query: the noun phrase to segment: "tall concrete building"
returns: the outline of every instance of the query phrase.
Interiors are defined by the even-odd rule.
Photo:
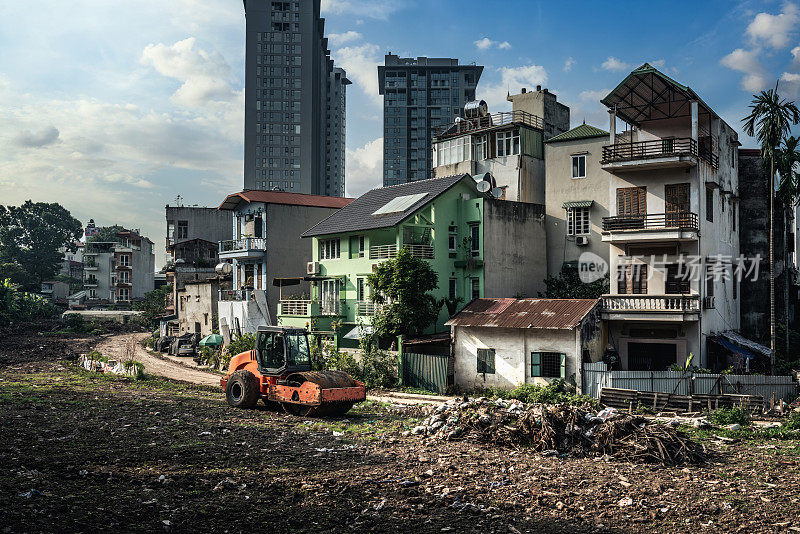
[[[324,19],[320,18],[320,0],[284,1],[244,0],[246,23],[244,189],[282,190],[300,193],[341,196],[344,192],[344,127],[330,121],[344,121],[344,91],[348,81],[343,70],[334,68],[324,33]]]
[[[384,97],[384,142],[383,183],[385,187],[432,177],[433,165],[431,143],[436,132],[442,127],[454,121],[455,117],[463,115],[464,104],[475,99],[475,90],[483,70],[483,66],[459,64],[458,59],[444,58],[401,58],[390,53],[386,55],[384,65],[378,67],[379,91]]]

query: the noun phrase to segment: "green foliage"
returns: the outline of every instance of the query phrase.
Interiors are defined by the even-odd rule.
[[[777,195],[787,209],[797,205],[800,198],[800,174],[796,170],[800,164],[800,152],[798,148],[799,139],[791,135],[790,137],[783,139],[783,144],[778,150],[776,154],[776,169],[780,177],[780,182],[778,188]]]
[[[0,206],[0,264],[14,263],[30,275],[30,279],[22,284],[25,289],[38,291],[43,280],[51,279],[58,272],[63,256],[59,249],[65,247],[74,253],[76,249],[75,242],[82,236],[82,224],[71,215],[69,211],[57,203],[34,203],[29,200],[20,206]]]
[[[139,318],[142,323],[148,327],[154,327],[158,322],[158,320],[166,314],[166,298],[172,291],[172,285],[169,284],[158,288],[153,291],[146,293],[143,300],[134,302],[133,306],[135,310],[139,310],[144,312]]]
[[[233,338],[229,344],[225,347],[222,358],[224,364],[226,367],[232,357],[241,353],[254,349],[256,340],[254,333],[244,333]]]
[[[598,399],[588,396],[574,394],[565,384],[563,380],[557,379],[545,386],[525,384],[510,390],[498,388],[490,388],[486,390],[478,391],[474,394],[482,394],[486,396],[508,400],[515,399],[527,403],[559,404],[564,403],[578,406],[587,404],[591,405],[595,409],[599,407]]]
[[[66,326],[66,333],[100,335],[106,331],[103,326],[95,321],[87,322],[84,319],[79,313],[69,313],[64,316],[64,322]]]
[[[212,368],[217,369],[222,361],[222,353],[220,350],[211,348],[212,347],[203,346],[202,348],[201,346],[198,360],[201,365],[207,365]]]
[[[787,355],[786,346],[786,325],[779,322],[776,326],[776,374],[781,375],[788,375],[796,371],[800,370],[800,352],[797,350],[800,345],[800,331],[794,328],[789,328],[789,337],[790,351]]]
[[[567,264],[563,264],[558,276],[548,277],[544,280],[546,287],[545,295],[539,294],[540,297],[560,299],[595,299],[609,292],[609,276],[607,275],[603,278],[587,284],[582,282],[579,275],[577,267]]]
[[[787,419],[782,426],[787,429],[794,430],[800,430],[800,412],[794,411],[789,414]]]
[[[448,296],[438,301],[438,306],[440,309],[443,305],[447,309],[449,317],[453,317],[458,310],[460,304],[464,302],[464,300],[462,297],[458,297],[452,298]]]
[[[57,310],[50,301],[38,295],[23,291],[9,280],[0,280],[0,325],[16,322],[31,322],[52,317],[57,314]]]
[[[118,242],[119,239],[116,234],[125,230],[124,227],[117,225],[98,227],[96,234],[88,238],[87,237],[87,242]]]
[[[374,317],[372,323],[376,333],[381,338],[393,338],[402,334],[418,335],[436,321],[441,306],[430,292],[438,288],[438,275],[427,261],[413,256],[404,246],[393,259],[378,264],[373,273],[368,276],[367,280],[371,290],[372,299],[375,303],[383,305]]]
[[[739,407],[732,407],[730,408],[720,408],[707,413],[707,417],[709,421],[717,425],[722,426],[734,424],[738,424],[742,426],[749,426],[751,421],[750,414],[745,410]]]
[[[320,356],[319,363],[316,367],[320,370],[339,370],[364,383],[368,389],[375,388],[387,388],[396,386],[398,382],[396,357],[387,352],[366,344],[362,344],[362,349],[357,357],[355,352],[347,351],[340,352],[332,345],[322,348],[318,354]]]
[[[765,165],[769,163],[774,164],[778,148],[782,140],[789,135],[792,125],[800,122],[800,112],[794,102],[781,99],[777,91],[778,87],[776,82],[776,88],[761,92],[757,95],[753,95],[750,107],[751,111],[749,115],[743,119],[744,125],[744,132],[749,136],[755,136],[761,146],[761,155]]]
[[[25,270],[22,266],[15,262],[7,262],[5,263],[0,263],[0,280],[9,280],[14,284],[23,288],[27,288],[33,291],[38,291],[42,286],[37,287],[37,281],[36,276]]]

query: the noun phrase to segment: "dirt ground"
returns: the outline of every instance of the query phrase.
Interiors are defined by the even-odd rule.
[[[800,531],[800,440],[767,440],[718,445],[719,462],[703,467],[672,468],[588,459],[542,457],[525,450],[502,449],[465,443],[429,441],[401,434],[421,420],[420,408],[395,409],[379,403],[364,403],[341,419],[301,419],[262,409],[245,411],[229,409],[218,389],[156,378],[144,381],[87,373],[72,364],[78,353],[97,347],[109,352],[125,347],[125,339],[79,338],[9,330],[0,332],[0,489],[0,532],[241,532],[267,528],[274,531],[414,532],[783,532]]]

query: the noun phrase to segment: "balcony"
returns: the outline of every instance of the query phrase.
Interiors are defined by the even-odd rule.
[[[380,310],[380,305],[377,304],[371,301],[366,301],[362,300],[356,302],[356,316],[367,317],[373,316]]]
[[[345,304],[343,300],[307,300],[290,299],[279,301],[278,316],[308,317],[331,316],[340,316],[344,314]]]
[[[83,269],[86,270],[95,271],[99,269],[99,267],[96,262],[92,262],[90,263],[88,262],[84,264]]]
[[[665,213],[630,215],[622,215],[603,218],[602,229],[602,241],[613,243],[652,242],[659,241],[697,241],[699,228],[698,215],[691,212],[673,212]]]
[[[698,157],[714,167],[718,168],[718,155],[713,151],[702,146],[699,151],[697,141],[691,138],[669,138],[656,140],[622,143],[604,146],[602,150],[601,164],[603,169],[613,173],[619,171],[641,171],[653,169],[684,168],[697,166]]]
[[[251,300],[252,296],[252,290],[241,289],[239,290],[220,290],[218,296],[218,301],[247,301]]]
[[[378,245],[369,248],[369,259],[390,259],[396,257],[398,250],[397,245]],[[424,259],[434,259],[434,250],[432,245],[418,245],[404,244],[403,247],[407,248],[413,257]]]
[[[438,139],[444,139],[470,133],[474,133],[505,125],[520,124],[542,130],[544,127],[544,120],[540,117],[523,111],[519,111],[492,113],[482,117],[459,120],[440,127],[434,130],[435,137]]]
[[[700,301],[698,295],[679,295],[630,294],[626,295],[603,295],[601,311],[603,320],[665,321],[670,322],[698,321],[700,312]]]
[[[96,287],[98,284],[98,280],[95,278],[87,278],[84,282],[84,287]]]
[[[239,239],[222,241],[219,242],[219,259],[225,259],[260,258],[264,255],[266,247],[266,241],[264,238],[247,237]]]

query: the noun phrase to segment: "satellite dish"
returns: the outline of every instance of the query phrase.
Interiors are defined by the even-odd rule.
[[[497,187],[491,189],[491,193],[490,193],[493,197],[498,199],[502,197],[504,192],[501,188]]]
[[[215,265],[215,272],[220,275],[230,275],[232,272],[232,264],[224,262]]]
[[[491,189],[491,185],[489,182],[485,181],[481,181],[476,183],[479,192],[483,193],[487,193]]]

